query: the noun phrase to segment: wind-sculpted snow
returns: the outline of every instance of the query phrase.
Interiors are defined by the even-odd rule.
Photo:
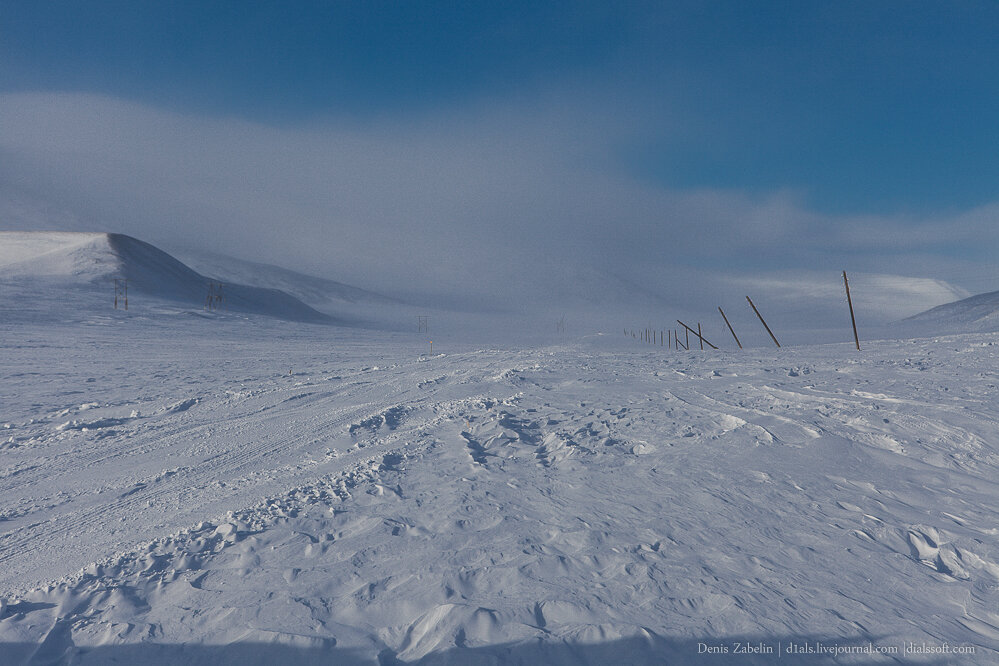
[[[62,345],[68,330],[7,327],[0,422],[0,650],[4,663],[222,663],[718,663],[722,647],[740,663],[995,663],[999,644],[999,414],[994,373],[999,345],[982,336],[870,344],[860,354],[847,345],[750,352],[672,353],[595,338],[570,345],[524,350],[451,349],[425,357],[421,340],[387,335],[365,340],[323,327],[241,329],[199,321],[136,327],[127,347],[99,327],[76,328],[73,350]],[[945,646],[965,653],[903,654],[906,645]],[[788,646],[812,646],[813,654],[788,653]]]

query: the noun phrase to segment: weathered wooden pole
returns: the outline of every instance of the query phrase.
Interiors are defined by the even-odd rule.
[[[774,342],[779,349],[780,345],[775,336],[756,307],[752,301],[749,296],[746,296],[747,300],[765,328]]]
[[[742,349],[742,345],[734,331],[725,314],[720,305],[718,308],[720,313],[733,336],[739,348]]]
[[[700,340],[700,350],[702,350],[703,352],[704,346],[704,340],[702,336],[701,325],[698,321],[697,327],[698,331],[697,332],[698,337]]]
[[[848,280],[846,271],[844,269],[843,274],[844,282],[850,313],[855,341],[856,349],[860,351],[859,338],[854,313]]]
[[[713,349],[719,349],[708,341],[697,331],[695,331],[678,319],[677,322],[687,330],[688,334],[688,341],[689,339],[689,333],[694,333],[702,342],[707,344]],[[703,343],[701,348],[703,349]]]

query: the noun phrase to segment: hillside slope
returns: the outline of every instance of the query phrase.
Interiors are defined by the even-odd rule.
[[[208,295],[208,278],[153,245],[126,235],[108,233],[43,232],[0,232],[0,280],[12,287],[10,294],[23,294],[26,286],[36,284],[41,292],[57,285],[61,289],[84,294],[108,290],[113,279],[122,278],[128,281],[129,292],[133,295],[140,294],[147,304],[150,298],[196,308],[202,308]],[[222,305],[226,311],[258,314],[296,321],[325,322],[330,318],[280,290],[240,284],[224,284]]]
[[[306,274],[274,265],[254,262],[218,254],[182,252],[176,253],[186,264],[204,275],[220,280],[253,286],[280,289],[319,310],[332,314],[344,307],[356,304],[399,304],[398,300],[370,291],[329,279]]]
[[[897,327],[909,335],[934,335],[967,332],[987,333],[999,331],[999,290],[969,297],[955,302],[943,304],[908,318],[898,323]]]

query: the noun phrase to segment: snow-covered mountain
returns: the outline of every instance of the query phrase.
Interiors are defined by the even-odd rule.
[[[47,285],[56,282],[64,289],[82,292],[105,290],[114,278],[126,279],[131,294],[141,294],[146,301],[150,298],[200,308],[206,301],[210,278],[192,269],[172,256],[150,244],[126,235],[110,233],[50,232],[0,232],[0,282],[22,286],[41,280]],[[224,299],[221,305],[228,311],[266,315],[288,320],[318,322],[329,321],[330,317],[312,308],[293,296],[277,289],[227,282],[223,288]]]

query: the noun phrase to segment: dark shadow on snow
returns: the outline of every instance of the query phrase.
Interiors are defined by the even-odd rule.
[[[481,647],[459,647],[464,638],[459,631],[455,647],[431,653],[416,661],[401,661],[391,650],[361,651],[337,647],[333,638],[303,639],[324,643],[328,647],[300,647],[269,643],[234,643],[226,645],[187,645],[148,643],[97,647],[77,647],[68,642],[47,640],[41,644],[0,643],[0,661],[3,665],[68,664],[75,665],[134,664],[142,666],[184,665],[227,666],[323,664],[341,666],[395,666],[406,663],[427,666],[495,664],[576,666],[580,665],[745,664],[778,664],[818,666],[837,664],[861,665],[895,663],[942,664],[984,664],[998,662],[999,654],[979,646],[974,655],[925,656],[905,654],[903,645],[897,645],[898,652],[894,655],[850,654],[788,654],[788,645],[838,647],[890,646],[875,637],[826,637],[810,636],[705,638],[701,639],[644,638],[638,637],[593,644],[540,641],[531,643],[499,644]],[[736,654],[739,645],[768,646],[774,652],[762,654]],[[785,651],[778,655],[778,645]]]

